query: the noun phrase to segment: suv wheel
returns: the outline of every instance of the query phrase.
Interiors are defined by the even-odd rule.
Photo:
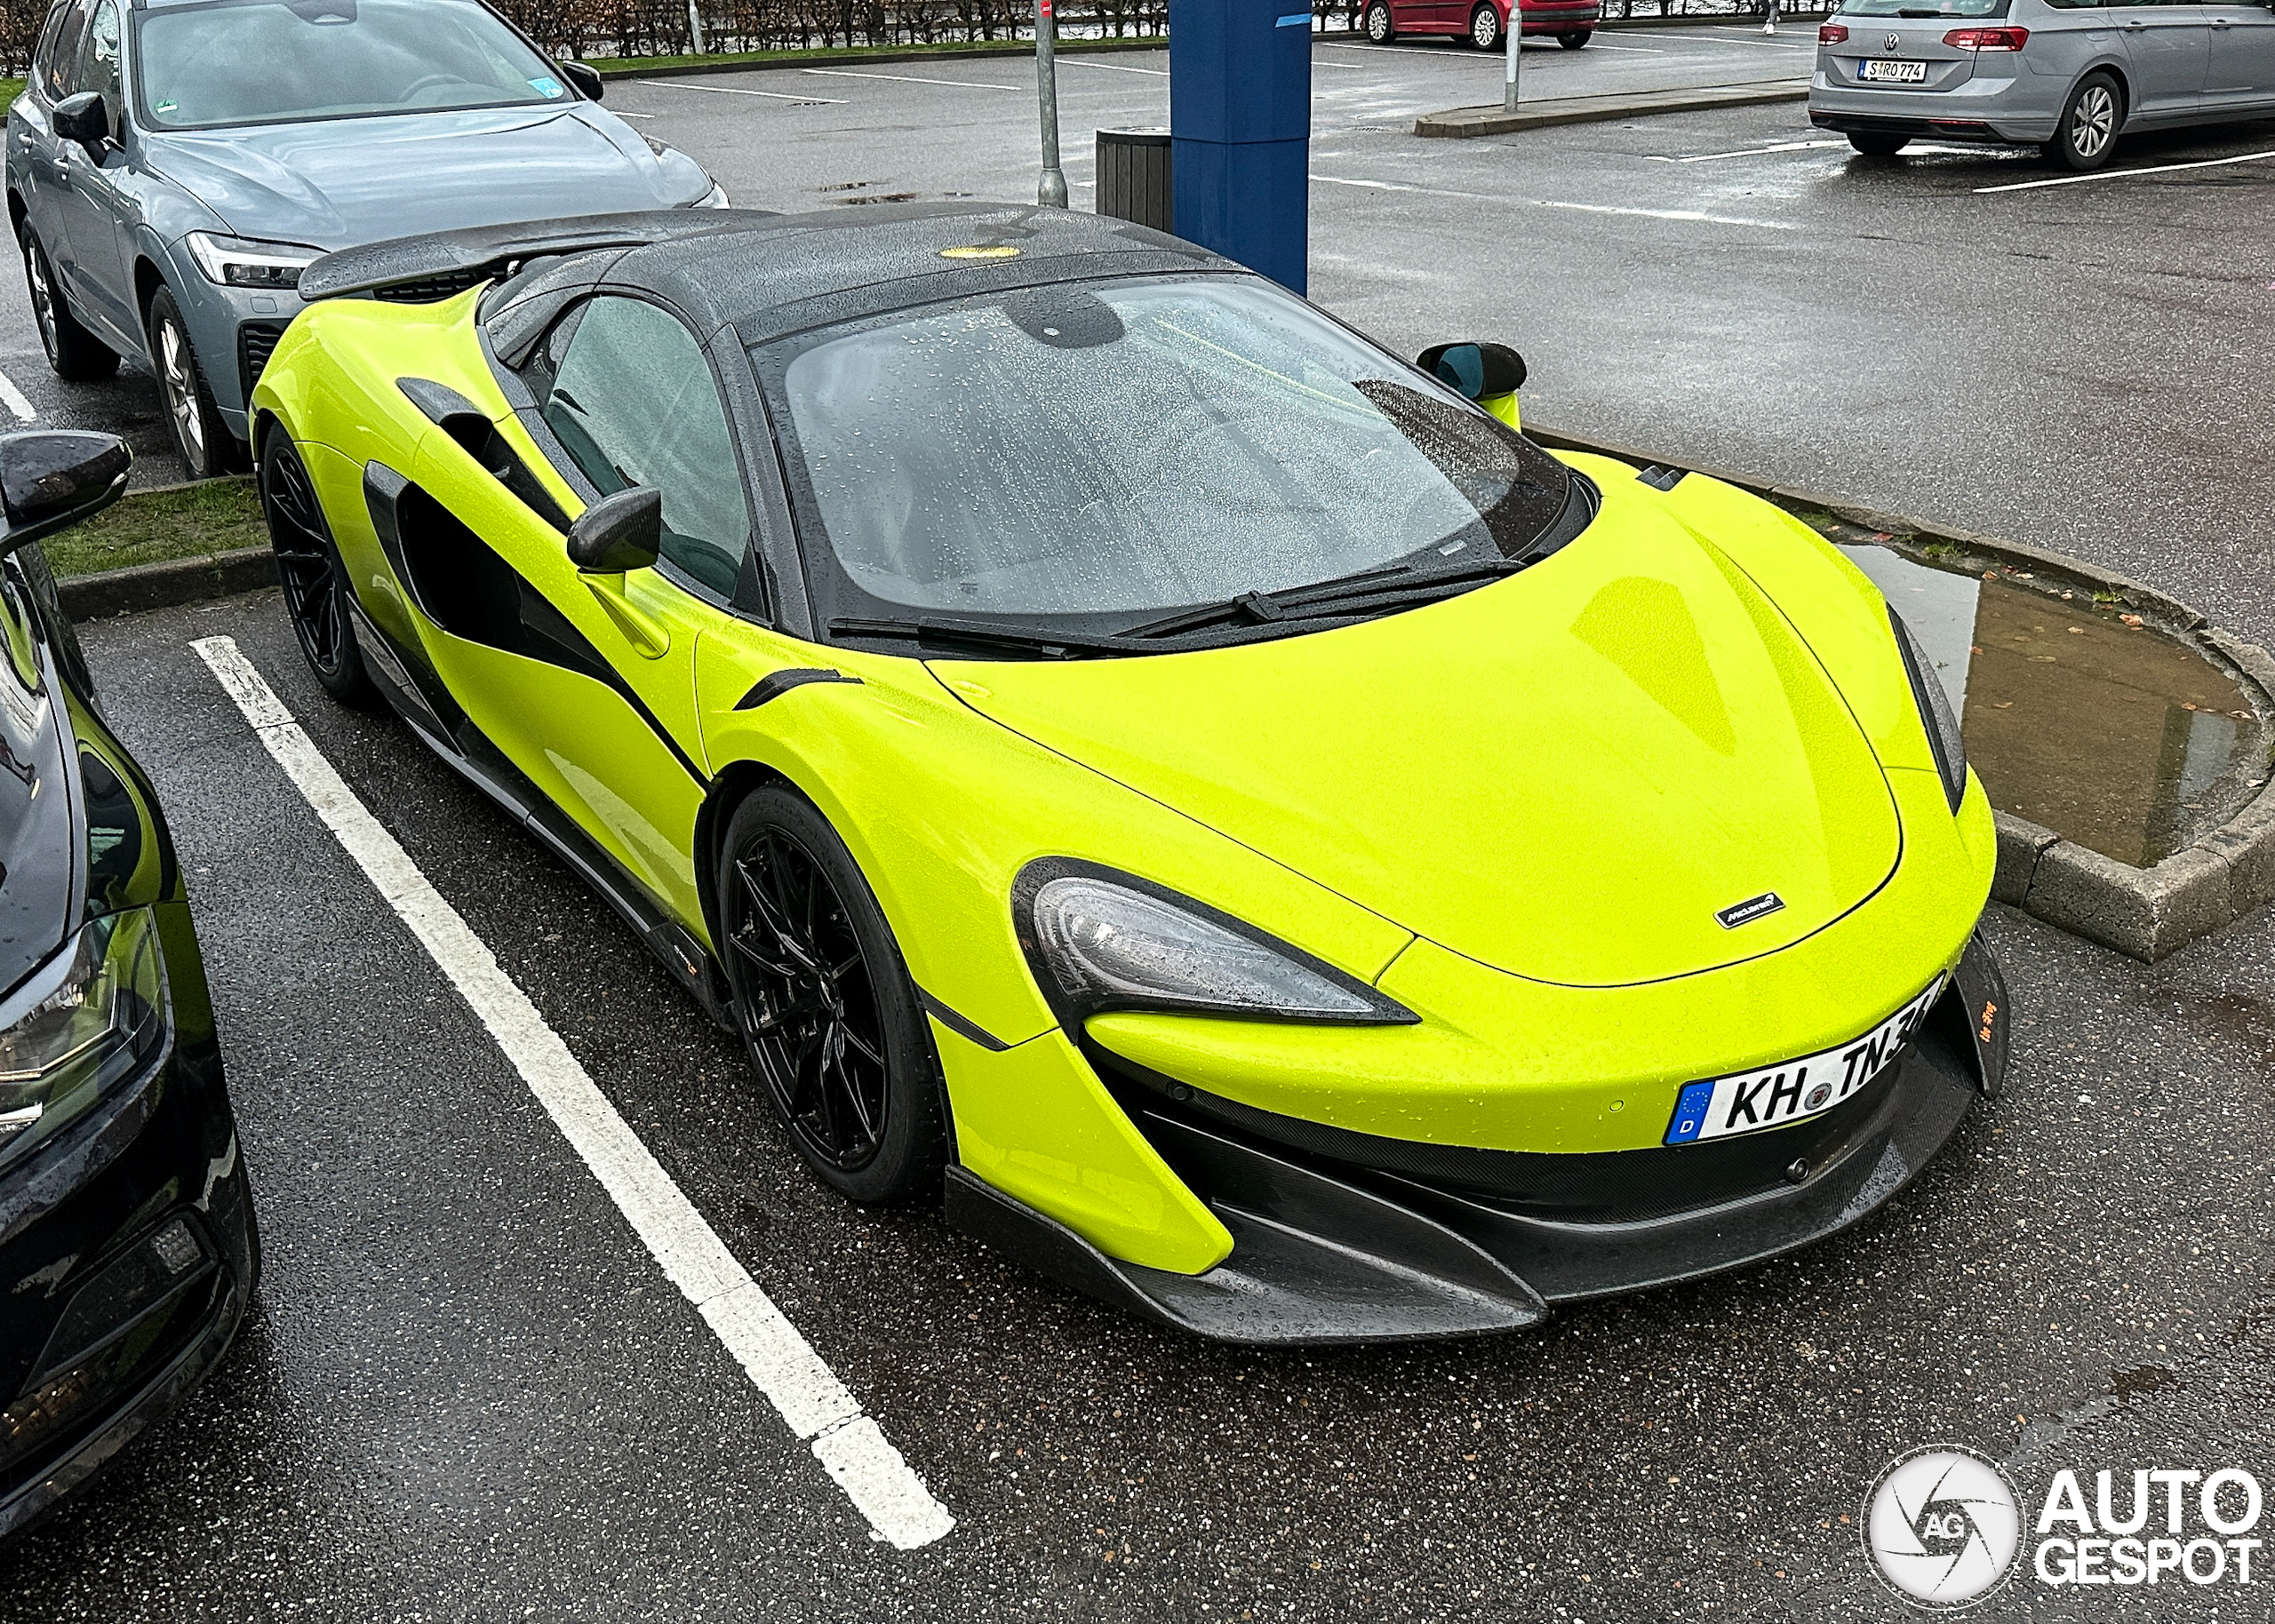
[[[177,304],[170,291],[162,286],[153,294],[147,318],[151,358],[176,447],[191,481],[217,477],[233,471],[243,458],[234,435],[216,406]]]
[[[52,371],[68,381],[92,381],[110,376],[116,370],[119,357],[78,322],[72,313],[45,252],[28,220],[19,227],[19,240],[25,264],[28,289],[43,347]]]
[[[1369,42],[1378,44],[1386,44],[1397,36],[1386,0],[1374,0],[1364,14],[1364,30]]]
[[[1480,52],[1492,52],[1501,45],[1503,37],[1501,19],[1496,8],[1490,3],[1477,5],[1470,18],[1468,36],[1471,44]]]
[[[2065,169],[2081,172],[2098,169],[2109,161],[2125,119],[2124,95],[2114,79],[2105,73],[2096,72],[2086,76],[2076,86],[2065,104],[2055,138],[2043,147],[2047,157]]]

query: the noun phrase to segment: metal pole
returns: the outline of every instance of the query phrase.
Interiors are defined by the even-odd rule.
[[[1518,109],[1520,95],[1520,66],[1521,35],[1521,0],[1510,0],[1510,12],[1505,29],[1505,110],[1513,113]]]
[[[705,28],[698,7],[698,0],[687,0],[687,14],[690,33],[690,39],[693,54],[699,55],[707,53]]]
[[[1038,193],[1039,205],[1063,209],[1068,206],[1068,187],[1060,165],[1058,119],[1055,80],[1055,31],[1054,0],[1035,0],[1036,56],[1042,167]]]

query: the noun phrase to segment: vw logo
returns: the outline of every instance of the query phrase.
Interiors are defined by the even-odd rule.
[[[1901,36],[1895,33],[1889,33],[1885,36],[1884,46],[1886,52],[1892,54],[1898,51],[1901,45]]]

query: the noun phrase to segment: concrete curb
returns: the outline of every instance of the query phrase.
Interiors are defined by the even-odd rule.
[[[1513,113],[1497,106],[1456,108],[1422,115],[1414,125],[1414,135],[1428,138],[1475,139],[1536,128],[1807,100],[1808,80],[1765,81],[1716,87],[1638,92],[1600,96],[1554,99],[1532,104]]]
[[[905,50],[827,56],[815,52],[809,60],[787,56],[754,60],[716,61],[595,69],[606,81],[793,69],[812,67],[858,67],[865,64],[936,62],[1034,56],[1034,44],[1031,42],[949,51]],[[1164,49],[1167,36],[1140,38],[1057,41],[1057,55]]]
[[[2060,927],[2150,963],[2275,901],[2275,773],[2257,794],[2224,824],[2145,871],[2117,862],[2011,813],[1997,812],[1998,856],[1992,897]],[[1952,547],[1972,566],[2032,577],[2027,585],[2058,599],[2063,590],[2117,600],[2223,671],[2249,695],[2258,719],[2258,749],[2263,761],[2275,740],[2275,656],[2210,625],[2202,612],[2116,572],[2063,554],[1863,508],[1815,493],[1695,466],[1691,470],[1740,487],[1800,515],[1824,513],[1915,547]],[[1604,455],[1638,465],[1667,461],[1630,447],[1529,426],[1529,436],[1553,448]]]
[[[57,579],[57,588],[63,610],[72,620],[80,621],[172,607],[238,594],[275,585],[278,577],[274,553],[267,546],[256,546]]]

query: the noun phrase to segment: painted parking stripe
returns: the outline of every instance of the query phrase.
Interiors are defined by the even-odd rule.
[[[1843,147],[1848,144],[1845,138],[1832,139],[1816,139],[1777,143],[1749,148],[1680,157],[1651,155],[1647,161],[1684,163],[1692,163],[1806,149]]]
[[[845,77],[966,88],[973,88],[1026,93],[1026,87],[985,82],[959,81],[861,71],[818,69],[808,68],[798,71],[817,76]]]
[[[287,776],[469,1005],[666,1273],[874,1530],[876,1537],[905,1550],[926,1546],[950,1532],[955,1522],[834,1373],[761,1288],[620,1116],[528,997],[499,965],[489,949],[351,791],[230,637],[219,635],[191,643]]]
[[[20,421],[28,423],[36,420],[38,414],[32,403],[4,371],[0,371],[0,404],[4,404],[9,411]]]
[[[848,105],[843,100],[771,92],[738,87],[693,84],[678,82],[650,81],[661,87],[712,93],[724,93],[782,100],[798,103],[826,103],[831,105]]]
[[[2275,149],[2222,158],[2139,168],[2109,171],[1974,188],[1977,194],[1999,193],[2107,180],[2247,163],[2275,158]]]
[[[1160,70],[1125,65],[1094,62],[1074,57],[1055,57],[1056,65],[1061,68],[1074,68],[1165,77],[1169,76],[1167,69]]]
[[[1368,179],[1352,179],[1312,172],[1309,179],[1358,188],[1438,196],[1490,203],[1529,203],[1534,206],[1606,215],[1648,218],[1690,223],[1704,223],[1775,230],[1800,230],[1796,223],[1711,214],[1695,211],[1660,210],[1540,199],[1514,199],[1505,196]]]

